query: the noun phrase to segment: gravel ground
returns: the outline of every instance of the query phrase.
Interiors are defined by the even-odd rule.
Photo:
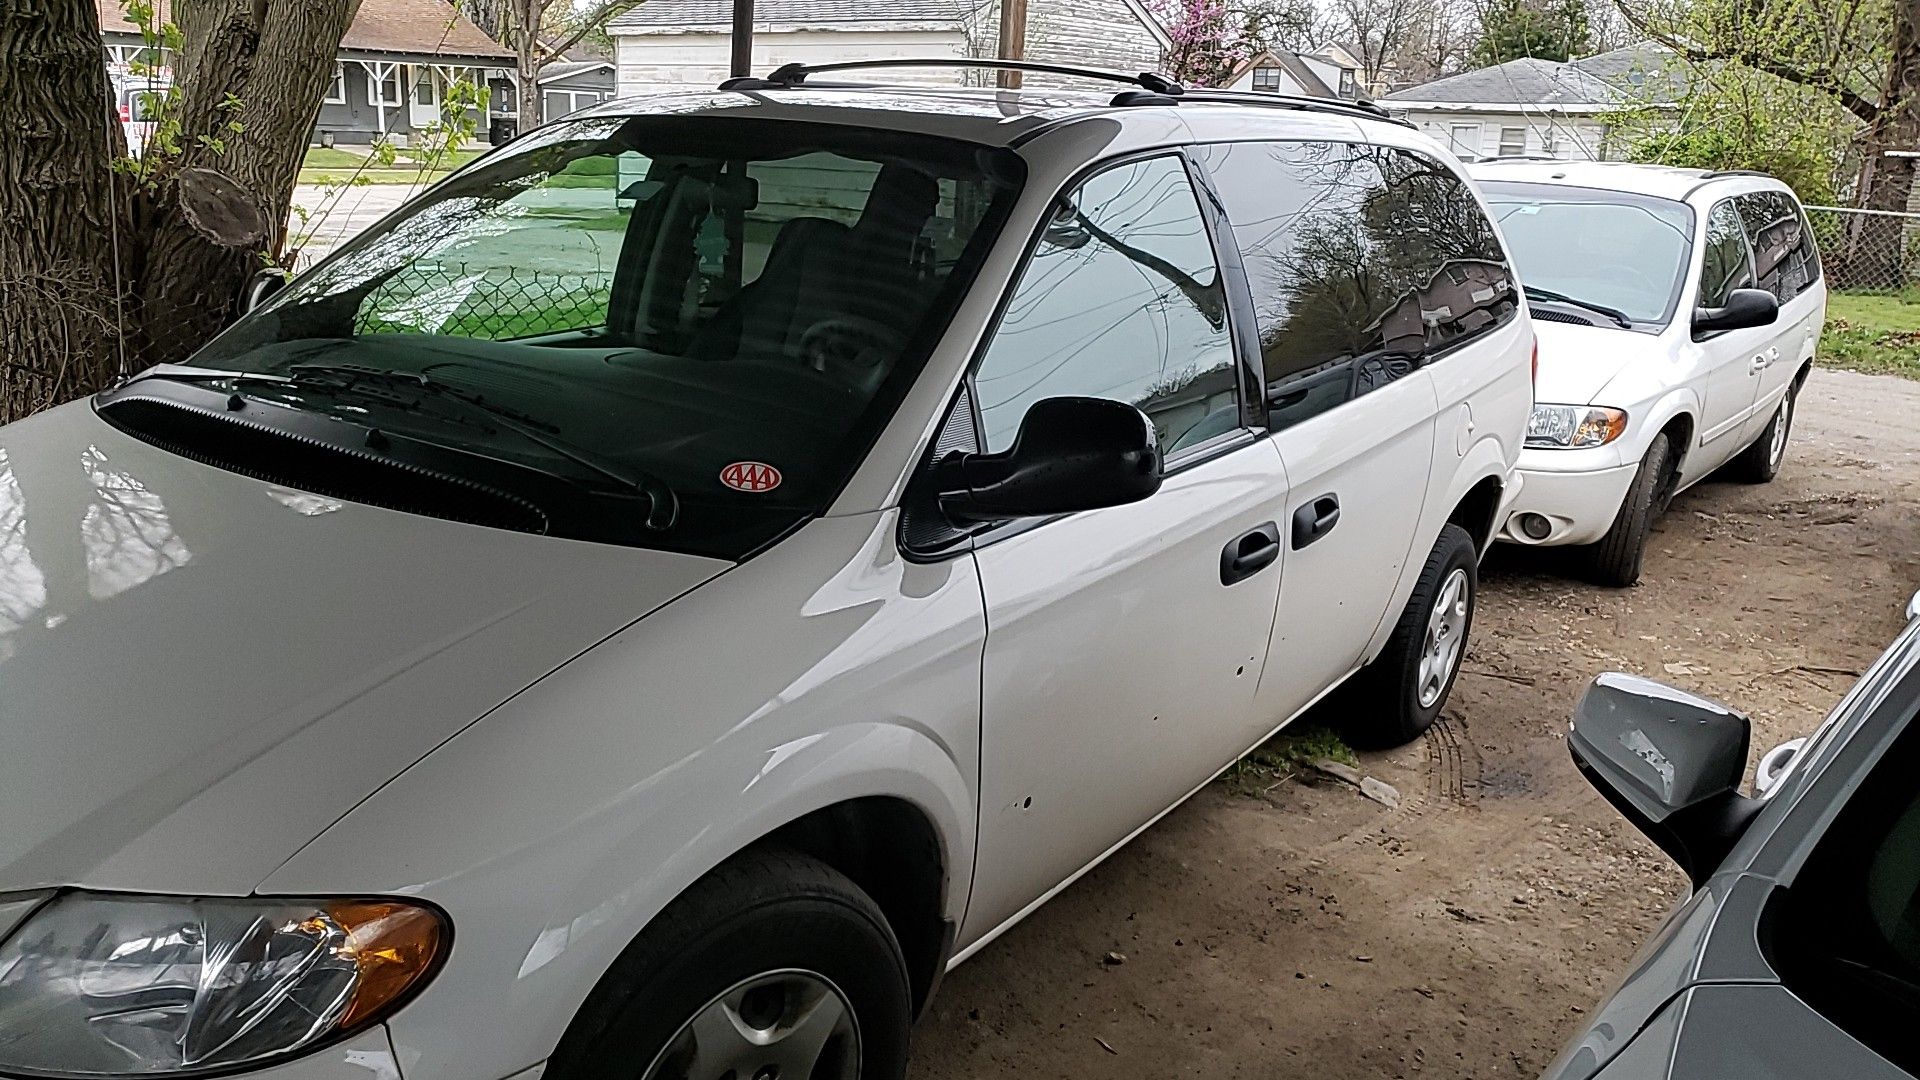
[[[1642,673],[1731,701],[1755,716],[1754,752],[1811,729],[1898,629],[1904,604],[1920,580],[1920,383],[1822,370],[1807,385],[1783,473],[1766,487],[1707,482],[1678,498],[1654,535],[1642,584],[1630,590],[1600,590],[1563,577],[1558,559],[1499,549],[1483,572],[1484,592],[1465,671],[1441,722],[1419,743],[1362,759],[1363,769],[1397,787],[1404,801],[1391,811],[1344,788],[1288,782],[1252,796],[1218,782],[950,976],[917,1034],[913,1074],[919,1080],[983,1077],[1508,1077],[1537,1075],[1685,887],[1678,872],[1577,777],[1564,748],[1565,720],[1586,681],[1605,669]]]

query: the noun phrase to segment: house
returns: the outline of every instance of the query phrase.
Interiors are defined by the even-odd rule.
[[[616,67],[612,61],[598,58],[556,60],[542,69],[537,81],[541,90],[543,121],[551,121],[614,97],[617,92]]]
[[[1355,98],[1358,90],[1355,69],[1341,65],[1328,57],[1297,54],[1281,50],[1263,50],[1237,63],[1221,84],[1225,89],[1260,91],[1303,96]]]
[[[425,128],[440,122],[443,96],[458,79],[490,86],[496,113],[511,106],[513,55],[443,0],[363,0],[342,40],[335,66],[315,121],[314,140],[321,143],[370,144],[383,137],[400,145]],[[135,62],[166,72],[168,57],[153,55],[118,0],[96,0],[109,71],[122,80]],[[156,18],[164,22],[174,19],[171,0],[155,0]],[[469,113],[484,138],[488,125],[474,112]]]
[[[1376,98],[1387,93],[1402,82],[1398,68],[1383,63],[1370,82],[1361,77],[1365,67],[1365,49],[1357,43],[1335,43],[1324,44],[1305,56],[1354,72],[1357,81],[1356,94],[1342,96],[1361,96]]]
[[[1527,155],[1569,160],[1605,160],[1609,149],[1609,116],[1630,104],[1670,108],[1685,97],[1684,68],[1666,51],[1644,43],[1570,62],[1525,58],[1455,75],[1387,95],[1380,103],[1397,115],[1406,117],[1464,160]]]
[[[757,74],[791,62],[815,63],[884,58],[991,58],[998,54],[999,0],[761,0],[756,4],[752,66]],[[619,91],[624,95],[688,87],[710,88],[729,76],[730,0],[648,0],[609,23],[607,31],[615,43]],[[1141,0],[1029,0],[1026,51],[1028,59],[1136,71],[1156,69],[1172,42]],[[992,72],[931,68],[885,72],[886,79],[939,85],[990,84]],[[1058,78],[1028,73],[1025,85],[1059,85]]]

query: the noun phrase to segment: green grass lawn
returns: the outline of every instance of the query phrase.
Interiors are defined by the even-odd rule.
[[[299,183],[311,185],[383,184],[422,184],[438,181],[454,169],[480,155],[485,150],[459,150],[435,162],[433,169],[424,168],[423,163],[410,159],[406,150],[398,150],[392,164],[367,165],[368,155],[359,149],[314,147],[307,150],[299,176]]]
[[[1824,366],[1875,374],[1894,374],[1920,380],[1920,293],[1910,292],[1902,294],[1831,294],[1829,300],[1826,323],[1817,360]]]

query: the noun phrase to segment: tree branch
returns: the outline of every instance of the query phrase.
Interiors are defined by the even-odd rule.
[[[604,0],[578,19],[571,32],[557,44],[545,50],[538,61],[540,66],[564,54],[584,39],[586,35],[606,22],[638,4],[641,0]]]
[[[1845,86],[1833,71],[1826,69],[1805,70],[1764,54],[1750,46],[1711,48],[1683,40],[1675,34],[1656,26],[1626,4],[1620,4],[1620,11],[1634,29],[1692,62],[1732,61],[1783,80],[1833,95],[1845,109],[1866,123],[1872,123],[1882,111],[1879,104]]]

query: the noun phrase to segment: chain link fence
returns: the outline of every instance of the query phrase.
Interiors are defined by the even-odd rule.
[[[495,340],[504,340],[599,326],[606,322],[613,278],[612,271],[556,273],[519,267],[473,266],[462,263],[416,263],[398,271],[365,299],[356,317],[356,333],[401,332],[429,333]]]
[[[1877,293],[1898,293],[1920,286],[1920,213],[1897,212],[1823,206],[1805,206],[1805,211],[1818,244],[1830,289],[1848,292]]]

